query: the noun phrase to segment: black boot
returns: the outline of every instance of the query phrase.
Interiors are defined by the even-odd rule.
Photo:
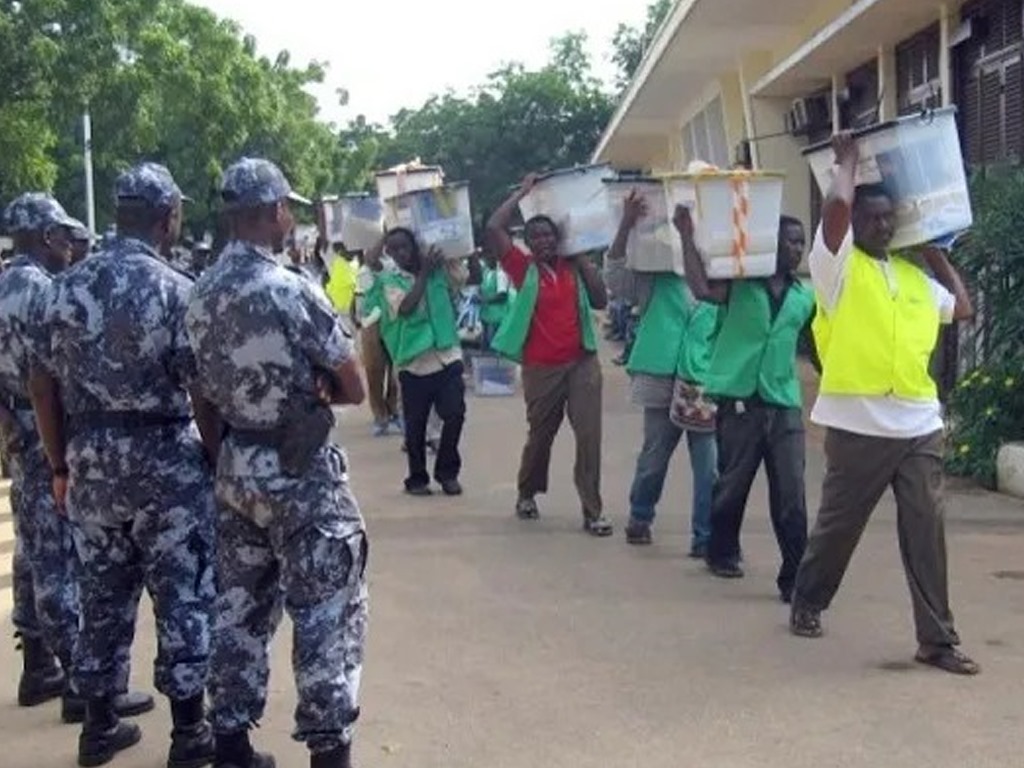
[[[113,697],[108,696],[89,700],[87,704],[86,719],[79,739],[78,764],[84,768],[103,765],[111,761],[116,754],[138,743],[141,739],[141,730],[137,725],[120,721],[115,711]]]
[[[21,649],[23,653],[23,671],[18,688],[18,705],[24,707],[34,707],[56,698],[63,693],[66,683],[65,674],[58,664],[54,654],[41,639],[21,637]]]
[[[343,745],[328,752],[318,753],[310,755],[310,768],[351,768],[351,745]]]
[[[248,731],[226,734],[217,734],[215,738],[216,743],[214,768],[276,768],[276,762],[272,755],[254,752],[250,742]]]
[[[213,762],[215,754],[214,741],[212,730],[205,717],[202,693],[188,700],[182,701],[171,701],[171,710],[174,727],[172,734],[172,741],[167,763],[168,768],[200,768]]]
[[[134,691],[130,691],[115,696],[113,701],[115,712],[119,718],[132,718],[150,712],[156,707],[153,697],[145,693]],[[86,712],[86,700],[69,689],[65,692],[62,702],[62,721],[68,725],[85,722]]]

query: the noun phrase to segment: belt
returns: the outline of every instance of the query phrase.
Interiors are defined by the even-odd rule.
[[[33,411],[33,406],[29,399],[5,393],[0,396],[0,403],[11,412],[22,411]]]
[[[109,429],[132,431],[183,426],[191,422],[191,416],[161,414],[136,411],[89,411],[68,415],[67,426],[70,435],[86,431]]]
[[[229,426],[224,434],[241,446],[258,447],[265,447],[279,450],[285,438],[285,428],[253,429],[241,429]]]

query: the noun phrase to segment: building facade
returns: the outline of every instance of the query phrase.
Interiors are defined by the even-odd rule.
[[[956,104],[965,159],[970,166],[1015,161],[1024,155],[1024,0],[853,0],[678,0],[661,28],[600,141],[592,159],[624,168],[663,171],[680,170],[696,158],[727,168],[738,162],[787,173],[786,211],[813,225],[817,220],[821,197],[801,152],[808,145],[828,138],[835,130],[862,126],[932,107]]]
[[[785,211],[814,227],[818,224],[822,197],[801,150],[828,138],[837,130],[860,127],[934,107],[956,105],[964,159],[969,168],[1021,161],[1024,148],[1024,0],[676,0],[594,152],[593,162],[609,162],[618,168],[676,171],[698,158],[726,168],[735,165],[786,172]],[[960,367],[958,333],[946,331],[934,367],[943,393],[950,391]]]

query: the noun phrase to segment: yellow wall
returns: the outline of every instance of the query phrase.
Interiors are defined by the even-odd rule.
[[[806,144],[803,140],[784,135],[757,142],[759,169],[783,172],[786,176],[783,204],[783,212],[796,217],[810,227],[811,181],[809,166],[801,151]],[[791,99],[752,99],[752,114],[756,136],[767,136],[785,131],[784,117],[791,106]]]

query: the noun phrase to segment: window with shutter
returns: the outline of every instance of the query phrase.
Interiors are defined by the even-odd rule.
[[[907,115],[923,109],[939,107],[942,103],[941,78],[939,69],[940,55],[940,31],[938,25],[933,25],[897,46],[896,51],[897,101],[899,115]]]
[[[964,6],[961,18],[972,20],[973,35],[956,49],[955,64],[957,72],[957,99],[966,158],[970,165],[982,165],[1024,159],[1024,71],[1022,61],[1022,46],[1024,42],[1024,2],[1020,0],[977,0]]]
[[[842,105],[841,112],[842,127],[848,129],[864,127],[877,122],[880,108],[877,60],[872,60],[849,73],[845,79],[850,98]]]

